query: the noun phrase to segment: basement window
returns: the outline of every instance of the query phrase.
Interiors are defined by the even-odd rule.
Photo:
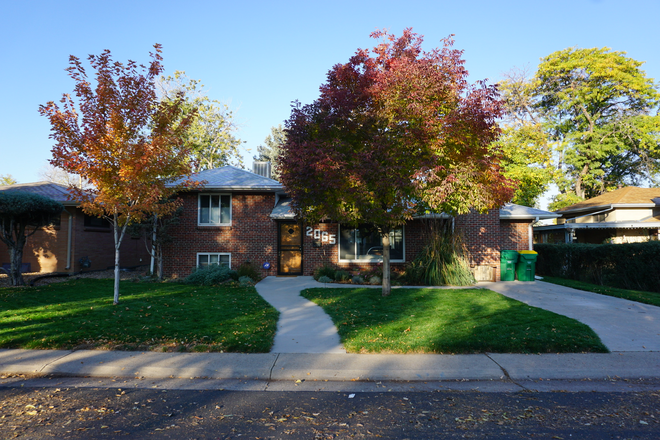
[[[197,253],[197,268],[204,268],[208,267],[212,265],[224,265],[231,268],[231,253]]]

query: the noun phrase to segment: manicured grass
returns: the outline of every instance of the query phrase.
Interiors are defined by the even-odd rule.
[[[33,288],[0,288],[0,348],[52,349],[91,348],[108,348],[134,350],[191,351],[268,352],[272,345],[279,313],[260,297],[254,288],[225,285],[213,287],[202,287],[171,283],[154,283],[120,282],[120,305],[112,305],[113,280],[83,279]]]
[[[601,294],[639,302],[656,306],[660,306],[660,293],[643,291],[631,290],[599,285],[568,279],[552,277],[544,277],[542,281],[544,281],[580,290],[588,291]]]
[[[572,319],[533,307],[485,289],[395,289],[389,297],[381,297],[381,289],[355,288],[319,288],[302,291],[302,295],[320,305],[332,318],[339,331],[342,342],[348,351],[354,353],[481,353],[485,352],[514,353],[608,352],[596,334],[587,326]]]

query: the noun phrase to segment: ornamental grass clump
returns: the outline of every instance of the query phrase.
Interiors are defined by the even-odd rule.
[[[413,261],[406,267],[406,278],[410,284],[466,286],[474,284],[475,280],[470,269],[467,257],[467,252],[460,236],[456,234],[448,227],[447,222],[439,222],[429,222],[427,244]]]

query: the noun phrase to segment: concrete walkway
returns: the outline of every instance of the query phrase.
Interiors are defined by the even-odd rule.
[[[317,287],[324,287],[324,284],[316,282],[311,276],[291,277],[275,277],[269,276],[256,285],[257,292],[275,308],[280,312],[279,320],[272,353],[347,353],[341,344],[337,329],[329,316],[319,306],[299,295],[303,289]]]
[[[660,307],[574,289],[540,281],[528,282],[512,281],[514,282],[479,283],[478,286],[492,290],[532,306],[551,311],[577,320],[591,327],[611,352],[627,352],[660,351]]]

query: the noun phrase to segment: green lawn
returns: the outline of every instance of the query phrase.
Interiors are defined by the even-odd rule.
[[[599,285],[568,279],[552,277],[544,277],[543,281],[577,289],[625,299],[639,302],[656,306],[660,306],[660,293],[652,292],[631,290]]]
[[[575,320],[530,306],[485,289],[394,289],[389,297],[381,297],[381,289],[357,288],[317,288],[303,291],[302,295],[320,305],[332,318],[338,329],[343,344],[350,353],[481,353],[486,352],[517,353],[609,352],[596,334],[587,326]]]
[[[215,351],[253,353],[269,351],[273,342],[279,313],[260,297],[254,288],[225,285],[214,287],[202,287],[171,283],[154,283],[120,282],[120,305],[112,305],[113,280],[82,279],[74,281],[30,288],[0,288],[0,348],[72,349],[76,347],[139,350]]]

